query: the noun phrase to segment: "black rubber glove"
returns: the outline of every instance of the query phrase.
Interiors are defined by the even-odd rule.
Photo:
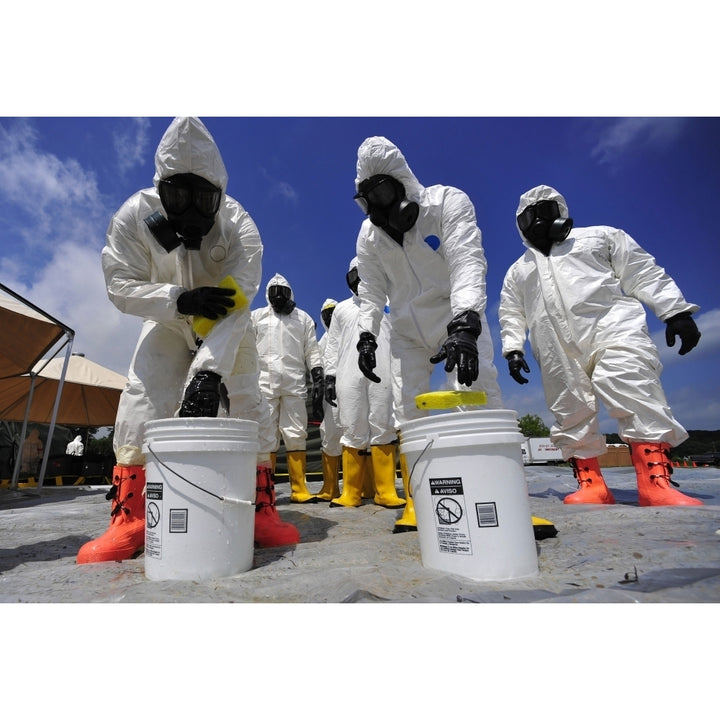
[[[233,306],[234,302],[231,298],[236,292],[232,289],[206,286],[183,292],[177,299],[177,309],[181,314],[188,315],[202,316],[212,320],[227,314],[227,309]]]
[[[325,401],[330,405],[337,408],[336,399],[337,399],[336,392],[336,377],[333,375],[325,375],[324,392]]]
[[[476,311],[468,310],[456,316],[447,326],[448,337],[439,352],[430,358],[431,363],[436,364],[445,359],[445,372],[451,372],[457,365],[457,374],[458,382],[469,387],[477,379],[479,370],[478,361],[477,339],[481,332],[480,316]]]
[[[690,312],[685,312],[676,315],[666,320],[666,340],[668,347],[674,347],[676,335],[681,338],[681,346],[679,351],[679,355],[685,355],[697,345],[701,336],[696,324],[692,318]]]
[[[229,410],[229,403],[228,392],[219,374],[209,371],[200,371],[193,378],[186,389],[179,413],[179,417],[217,417],[220,404],[227,414]]]
[[[522,370],[525,372],[529,373],[530,369],[526,361],[525,361],[523,352],[519,351],[513,351],[506,356],[508,363],[509,373],[516,382],[520,384],[525,384],[530,381],[522,375],[520,371]]]
[[[311,374],[313,382],[312,395],[312,405],[313,419],[322,422],[324,415],[323,405],[324,393],[324,372],[322,367],[318,366],[311,370]]]
[[[359,353],[358,360],[358,364],[359,368],[365,377],[374,382],[378,383],[382,381],[373,371],[376,366],[375,350],[377,349],[377,343],[374,336],[369,332],[361,332],[360,339],[356,347]]]

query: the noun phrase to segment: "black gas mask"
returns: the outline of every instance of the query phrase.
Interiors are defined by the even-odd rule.
[[[271,285],[268,290],[268,299],[271,306],[276,313],[286,315],[290,314],[295,307],[295,304],[291,298],[291,291],[290,287],[279,285]]]
[[[160,244],[169,252],[181,243],[188,249],[199,250],[202,239],[212,228],[221,203],[222,190],[203,178],[191,173],[173,175],[158,182],[160,200],[167,215],[167,219],[158,211],[145,219],[146,224]]]
[[[360,279],[358,271],[356,267],[353,267],[346,275],[346,281],[349,288],[352,291],[354,295],[358,296],[358,290]]]
[[[403,234],[408,231],[415,225],[419,212],[418,203],[407,200],[404,185],[391,176],[379,174],[370,177],[360,183],[354,199],[373,224],[383,229],[400,244],[402,244]]]
[[[327,307],[321,311],[321,316],[324,326],[329,329],[331,322],[333,313],[336,306],[332,305]]]
[[[549,256],[552,245],[565,240],[573,227],[573,220],[569,218],[561,218],[558,202],[550,200],[543,200],[527,207],[517,218],[518,227],[527,241],[546,256]]]

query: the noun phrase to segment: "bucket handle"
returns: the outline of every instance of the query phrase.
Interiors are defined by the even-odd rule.
[[[431,437],[427,444],[423,449],[420,454],[414,462],[409,474],[408,481],[408,488],[411,490],[412,487],[411,482],[414,471],[416,466],[421,459],[424,454],[432,445],[434,443],[435,437]]]
[[[218,495],[192,482],[175,471],[161,460],[152,449],[149,442],[147,446],[149,451],[153,456],[157,462],[179,478],[186,482],[197,489],[210,495],[223,502],[240,505],[255,505],[252,501],[236,498],[232,498]]]

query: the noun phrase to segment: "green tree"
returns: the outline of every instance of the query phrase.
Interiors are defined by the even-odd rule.
[[[527,414],[518,419],[520,429],[524,436],[529,437],[545,437],[549,436],[550,431],[539,416],[535,414]]]

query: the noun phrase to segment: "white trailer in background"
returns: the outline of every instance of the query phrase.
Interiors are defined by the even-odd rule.
[[[554,464],[563,462],[562,451],[556,447],[548,437],[542,438],[525,438],[522,448],[523,461],[525,465],[536,464]]]

